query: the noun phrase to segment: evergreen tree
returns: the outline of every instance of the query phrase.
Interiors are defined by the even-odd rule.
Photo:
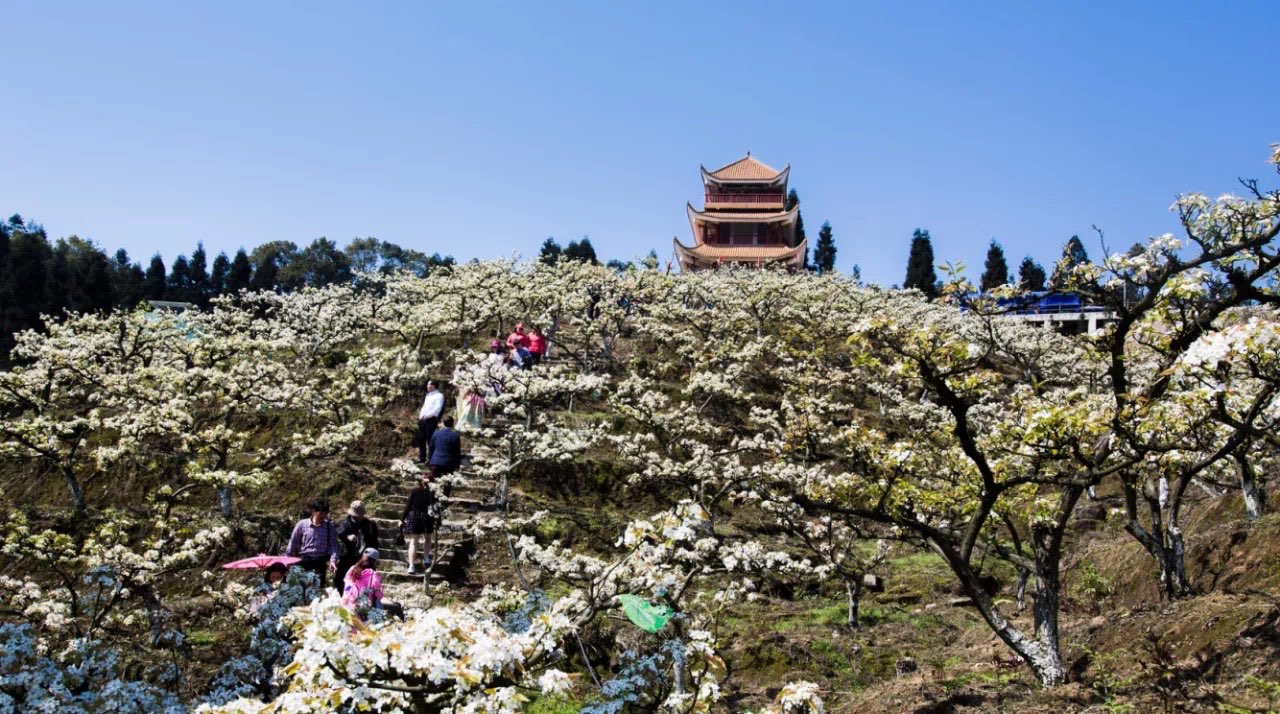
[[[322,237],[317,239],[291,259],[279,272],[279,283],[288,290],[295,290],[305,287],[321,287],[332,284],[349,283],[353,280],[350,257],[338,248],[334,241]]]
[[[43,228],[35,224],[28,225],[16,214],[7,222],[8,245],[6,262],[0,269],[0,354],[8,355],[14,343],[13,336],[18,332],[31,329],[39,329],[42,325],[41,315],[49,312],[51,288],[50,281],[53,260],[52,249]]]
[[[113,306],[111,261],[104,252],[91,242],[74,236],[59,240],[54,249],[55,271],[59,278],[57,307],[79,313],[96,312],[110,310]]]
[[[802,213],[798,211],[797,215],[795,233],[795,241],[794,245],[798,245],[806,239]],[[789,211],[800,204],[800,200],[797,193],[794,188],[790,189],[784,203],[784,210]],[[805,253],[802,260],[802,267],[806,270],[812,269],[809,258],[809,249],[806,244]]]
[[[297,245],[289,241],[271,241],[256,247],[252,252],[250,257],[254,267],[254,273],[250,286],[254,290],[277,290],[282,287],[281,278],[290,263],[298,253]]]
[[[256,291],[276,291],[278,283],[278,268],[274,259],[268,259],[260,263],[256,264],[249,286],[250,289]]]
[[[112,271],[111,276],[113,305],[132,310],[144,297],[143,288],[145,277],[143,270],[138,264],[131,261],[126,250],[122,248],[117,250],[112,261]]]
[[[202,243],[199,242],[196,250],[192,253],[189,263],[190,291],[192,300],[202,309],[208,306],[212,291],[207,264],[207,255]]]
[[[163,300],[167,289],[166,268],[160,254],[158,253],[153,256],[145,273],[144,280],[144,295],[147,300]]]
[[[421,274],[424,275],[430,271],[438,268],[447,270],[456,264],[455,259],[450,255],[442,256],[437,252],[431,255],[426,261],[426,270]]]
[[[825,274],[833,271],[836,257],[836,247],[834,241],[832,228],[829,221],[824,221],[820,229],[817,244],[815,248],[813,261],[814,267],[819,274]]]
[[[992,239],[989,246],[982,275],[980,281],[980,290],[985,293],[990,291],[1009,282],[1009,274],[1007,261],[1002,248],[996,240]]]
[[[596,254],[593,247],[590,242],[589,238],[585,237],[580,241],[572,241],[566,246],[561,254],[562,258],[585,262],[595,265],[599,264]]]
[[[7,223],[0,223],[0,274],[6,269],[8,256],[11,230]]]
[[[913,233],[906,275],[903,286],[904,289],[918,289],[931,299],[935,298],[938,294],[937,284],[938,280],[934,264],[934,255],[931,242],[931,237],[928,231],[917,228]]]
[[[253,272],[250,260],[245,250],[241,248],[237,252],[232,260],[226,281],[225,293],[234,294],[250,287]]]
[[[396,268],[385,266],[384,257],[386,249],[381,241],[374,237],[355,238],[343,249],[350,262],[351,269],[356,272],[366,273],[381,272],[393,272]],[[397,250],[400,246],[394,246]]]
[[[550,265],[556,263],[561,256],[563,251],[557,241],[552,237],[548,237],[542,244],[539,254],[539,259],[542,263]]]
[[[187,258],[183,255],[178,255],[170,269],[166,294],[166,300],[182,302],[192,302],[193,297],[190,265]]]
[[[220,252],[213,261],[209,284],[210,293],[211,297],[217,297],[227,293],[227,282],[231,266],[231,262],[225,252]]]
[[[1025,256],[1019,267],[1019,288],[1028,291],[1043,291],[1045,288],[1046,276],[1044,269],[1029,256]]]
[[[660,264],[660,261],[655,249],[651,249],[641,262],[643,267],[648,270],[657,270]]]
[[[851,270],[850,274],[853,280],[859,283],[862,283],[862,278],[860,266],[858,264],[854,264]]]
[[[254,269],[249,288],[256,291],[263,290],[277,291],[280,287],[280,272],[288,263],[297,252],[296,245],[287,241],[273,241],[256,246],[250,254],[250,259]]]
[[[595,265],[599,264],[596,253],[588,237],[585,236],[579,243],[579,259],[590,264]]]
[[[1086,264],[1090,262],[1087,252],[1078,236],[1073,235],[1064,246],[1062,257],[1055,266],[1049,284],[1051,290],[1059,291],[1068,289],[1070,276],[1075,267]]]

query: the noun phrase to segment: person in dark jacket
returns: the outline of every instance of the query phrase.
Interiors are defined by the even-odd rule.
[[[359,500],[355,500],[350,505],[347,516],[336,526],[339,544],[339,558],[334,577],[334,588],[342,593],[344,586],[344,578],[349,568],[360,560],[366,549],[379,549],[378,529],[376,524],[367,517],[365,505]]]
[[[401,528],[406,536],[408,548],[408,573],[418,573],[417,548],[421,540],[423,544],[423,567],[430,567],[432,560],[432,536],[435,529],[435,510],[436,498],[427,475],[423,474],[418,486],[410,492],[401,521]]]
[[[461,440],[460,433],[454,429],[455,419],[451,416],[446,416],[443,421],[443,427],[437,430],[432,436],[432,443],[431,454],[429,462],[431,478],[434,481],[445,475],[455,472],[461,465]]]

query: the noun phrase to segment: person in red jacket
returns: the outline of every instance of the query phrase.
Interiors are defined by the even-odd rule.
[[[531,333],[527,337],[528,342],[527,348],[531,356],[530,366],[539,364],[542,360],[546,353],[547,345],[546,339],[539,328],[535,326],[531,328]]]
[[[506,341],[507,347],[512,350],[519,348],[523,348],[528,349],[528,336],[526,335],[523,322],[517,322],[514,327],[512,332],[508,337]]]

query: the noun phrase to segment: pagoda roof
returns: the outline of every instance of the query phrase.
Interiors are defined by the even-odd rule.
[[[691,203],[687,203],[687,212],[690,223],[696,236],[696,222],[703,221],[717,223],[741,223],[778,222],[787,223],[794,222],[799,214],[799,204],[787,211],[753,212],[716,212],[698,211]]]
[[[799,242],[796,246],[776,245],[741,246],[725,246],[705,244],[699,244],[691,247],[683,245],[678,239],[673,239],[674,248],[682,267],[713,264],[720,261],[735,262],[776,262],[791,263],[798,266],[807,247],[807,239]]]
[[[771,167],[756,159],[749,152],[746,156],[712,171],[708,171],[705,167],[700,167],[704,182],[719,183],[774,183],[785,182],[790,168],[789,164],[780,171]]]

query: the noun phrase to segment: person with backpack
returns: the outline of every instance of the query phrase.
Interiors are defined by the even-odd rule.
[[[408,547],[408,572],[413,575],[418,573],[417,547],[422,542],[423,559],[422,564],[424,568],[429,568],[432,562],[432,536],[435,529],[435,512],[436,498],[429,479],[424,473],[421,477],[420,484],[410,492],[400,524],[406,538]]]
[[[336,526],[340,549],[337,567],[334,576],[334,588],[340,592],[343,591],[345,575],[350,568],[361,559],[366,550],[379,548],[378,529],[376,524],[367,517],[365,505],[358,499],[351,503],[346,517]]]

